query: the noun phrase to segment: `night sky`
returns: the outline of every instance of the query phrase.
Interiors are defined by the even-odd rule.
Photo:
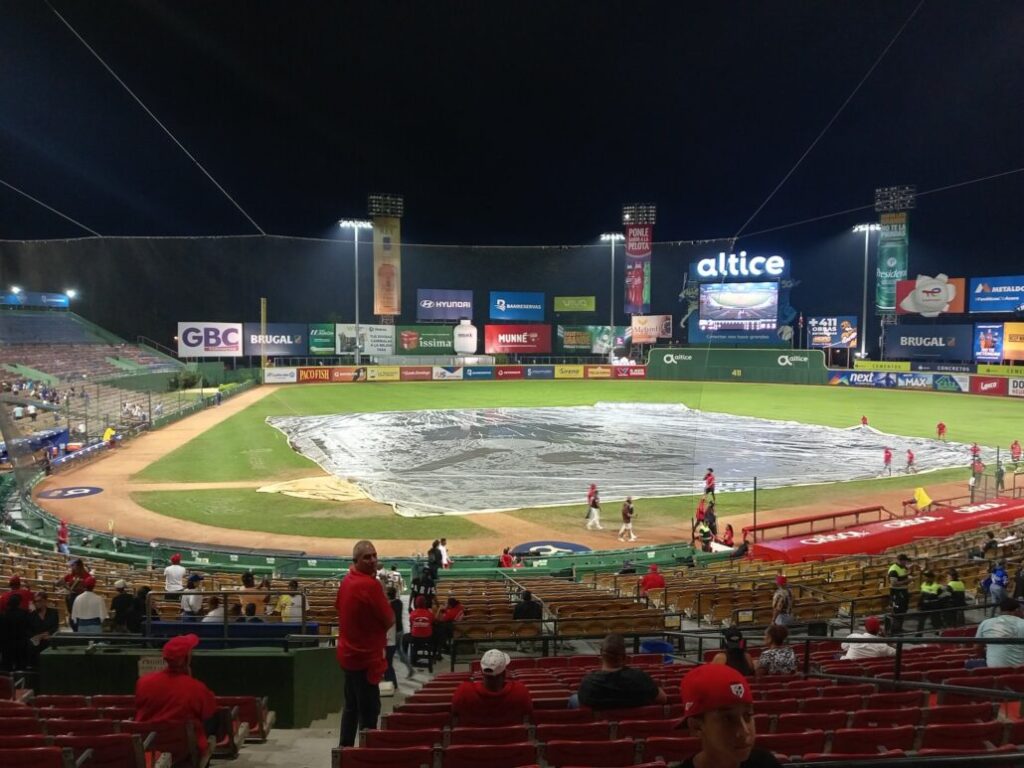
[[[593,244],[601,231],[619,229],[622,203],[657,203],[656,241],[734,236],[789,171],[918,6],[918,0],[799,2],[346,2],[50,1],[268,234],[337,239],[337,218],[366,215],[366,194],[391,191],[405,195],[404,241],[439,244]],[[1024,3],[927,0],[812,152],[745,230],[736,247],[793,258],[794,304],[807,313],[859,313],[862,240],[849,232],[851,225],[876,218],[871,208],[768,233],[758,231],[872,203],[875,186],[916,184],[920,192],[1024,167]],[[248,235],[257,231],[133,101],[41,0],[1,0],[0,5],[0,177],[105,236]],[[921,197],[910,223],[910,273],[993,276],[1024,273],[1024,172]],[[31,290],[63,289],[66,278],[88,285],[79,311],[133,337],[129,320],[104,310],[114,292],[133,290],[172,322],[206,306],[177,299],[176,273],[103,265],[102,248],[90,266],[43,248],[0,244],[0,282],[22,281]],[[8,190],[0,187],[0,239],[25,240],[78,237],[88,233]],[[345,309],[341,293],[308,303],[278,303],[287,319],[314,321]],[[249,274],[234,318],[274,287]],[[657,270],[654,278],[670,285],[654,295],[672,301],[684,267]],[[520,268],[490,251],[493,281],[510,280]],[[581,292],[600,292],[608,281],[596,279]]]

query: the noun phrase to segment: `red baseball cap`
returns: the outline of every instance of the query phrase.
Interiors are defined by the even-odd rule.
[[[879,618],[874,616],[865,618],[864,625],[866,631],[871,634],[878,634],[881,628],[881,622]]]
[[[16,588],[20,587],[21,583],[20,576],[15,575],[10,577],[9,582],[9,586],[12,588]]]
[[[86,590],[93,590],[96,585],[96,579],[91,575],[86,577],[83,581],[83,585]]]
[[[170,558],[171,563],[175,564],[179,564],[181,561],[181,555],[177,553],[174,553]]]
[[[174,637],[167,641],[163,647],[162,654],[164,660],[172,664],[176,663],[180,664],[186,660],[189,653],[199,644],[199,639],[197,635],[191,633]]]
[[[683,707],[683,723],[687,718],[698,716],[710,711],[726,708],[740,704],[753,704],[753,699],[750,684],[744,676],[734,669],[725,665],[708,663],[698,666],[684,676],[681,683],[681,695]]]
[[[776,578],[776,585],[783,586],[787,584],[787,577],[784,575],[778,575]]]
[[[649,567],[649,571],[653,573],[658,571],[659,570],[658,565],[654,564],[650,564]]]

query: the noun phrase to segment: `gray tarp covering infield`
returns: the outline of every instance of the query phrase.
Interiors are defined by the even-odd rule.
[[[604,500],[682,495],[702,492],[705,468],[715,467],[719,491],[748,490],[755,475],[761,488],[881,477],[883,447],[892,447],[894,473],[903,472],[907,447],[915,452],[919,471],[964,466],[970,462],[967,445],[881,434],[871,429],[842,429],[692,410],[681,405],[615,404],[575,407],[433,410],[268,418],[267,422],[284,433],[290,445],[331,474],[355,483],[373,500],[391,504],[402,515],[457,514],[579,503],[583,512],[588,483],[597,482]]]

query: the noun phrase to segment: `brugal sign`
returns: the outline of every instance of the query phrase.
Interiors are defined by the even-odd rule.
[[[717,257],[708,257],[690,265],[690,278],[703,281],[729,279],[744,279],[771,280],[788,276],[789,264],[782,256],[776,255],[765,256],[759,255],[750,257],[746,251],[740,251],[739,254],[720,252]]]

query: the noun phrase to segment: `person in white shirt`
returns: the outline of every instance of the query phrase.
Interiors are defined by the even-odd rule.
[[[1000,615],[986,619],[979,624],[976,634],[976,638],[997,638],[1014,639],[1018,642],[1010,644],[985,644],[986,667],[998,667],[1021,666],[1024,662],[1024,610],[1018,601],[1010,597],[1004,597],[999,605]]]
[[[442,563],[442,567],[446,569],[451,567],[452,561],[448,553],[447,546],[447,542],[446,538],[441,538],[439,542],[439,549],[441,553]]]
[[[181,613],[184,620],[195,620],[200,614],[202,610],[203,600],[203,596],[199,588],[199,583],[204,578],[198,574],[193,574],[188,577],[187,588],[181,594]]]
[[[840,648],[847,653],[841,658],[845,660],[854,660],[894,656],[897,652],[891,645],[880,643],[843,643]],[[851,633],[847,639],[870,638],[883,637],[881,621],[876,617],[867,617],[864,622],[865,633]]]
[[[214,595],[210,597],[210,611],[202,618],[201,623],[206,623],[223,622],[225,609],[219,596]]]
[[[170,557],[171,565],[167,566],[164,571],[165,579],[165,591],[171,593],[176,592],[180,592],[184,590],[184,581],[186,573],[186,569],[180,565],[181,561],[181,555],[176,553]]]
[[[299,589],[299,585],[297,580],[291,580],[288,586],[289,590],[289,594],[281,596],[278,601],[277,607],[283,622],[300,622],[302,619],[303,609],[306,605],[306,599]]]
[[[90,575],[83,580],[84,591],[75,598],[72,608],[71,617],[71,627],[80,634],[102,634],[102,622],[108,618],[108,611],[104,599],[94,593],[96,582],[95,578]]]

